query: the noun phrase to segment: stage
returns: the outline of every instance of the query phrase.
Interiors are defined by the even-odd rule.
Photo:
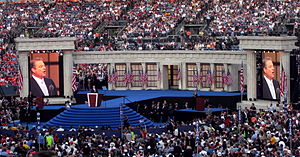
[[[76,112],[86,111],[82,114],[88,116],[88,112],[99,112],[98,116],[102,113],[104,114],[102,120],[110,116],[103,113],[107,111],[115,113],[115,117],[121,117],[116,114],[119,114],[118,110],[120,110],[120,105],[124,103],[123,109],[127,111],[129,115],[135,115],[140,119],[145,117],[139,117],[140,114],[136,112],[136,108],[137,104],[149,104],[153,101],[158,102],[162,102],[165,100],[170,103],[180,103],[187,102],[191,105],[195,105],[195,97],[193,96],[195,91],[181,90],[124,90],[120,91],[110,90],[102,90],[98,92],[103,95],[103,100],[101,106],[97,107],[89,107],[87,104],[87,94],[90,91],[79,91],[75,96],[77,103],[72,103],[71,108],[66,108],[64,104],[60,105],[51,105],[45,106],[38,111],[41,113],[41,122],[47,122],[51,121],[53,125],[59,124],[58,121],[62,121],[65,123],[59,123],[65,125],[70,124],[76,119],[81,117],[79,113],[74,113]],[[209,110],[200,111],[189,109],[177,110],[177,115],[182,118],[182,114],[185,114],[191,118],[195,118],[201,116],[205,116],[207,112],[218,113],[226,110],[225,109],[217,108],[221,105],[223,108],[234,109],[236,108],[236,104],[240,99],[240,93],[223,92],[201,91],[197,92],[198,97],[206,98],[212,108]],[[64,122],[62,114],[68,113],[71,111],[73,112],[66,116],[69,117],[73,114],[77,114],[79,116]],[[31,113],[32,117],[30,118],[31,122],[36,120],[36,113],[37,111],[35,107],[31,107]],[[156,125],[150,122],[149,121],[149,125]],[[136,120],[138,124],[138,119],[136,117],[135,122]],[[85,122],[89,119],[86,117]],[[56,118],[56,122],[52,121]],[[115,118],[114,121],[118,121]],[[181,118],[176,118],[179,120]]]
[[[102,107],[118,107],[121,103],[125,104],[142,101],[148,100],[152,100],[158,98],[192,98],[194,94],[195,91],[187,90],[99,90],[99,94],[103,94],[104,98],[104,100],[102,103]],[[200,97],[204,97],[210,99],[211,104],[224,104],[224,102],[230,103],[229,104],[228,108],[233,105],[233,103],[240,101],[240,92],[227,92],[205,91],[197,91],[197,95]],[[86,96],[89,91],[78,91],[75,96],[77,104],[85,104],[87,100],[87,96]]]

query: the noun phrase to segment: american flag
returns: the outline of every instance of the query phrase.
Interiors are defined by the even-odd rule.
[[[284,69],[282,65],[281,67],[280,80],[281,80],[280,83],[280,92],[282,96],[286,96],[284,94],[286,93],[287,87],[286,89],[287,85],[287,77]]]
[[[131,70],[128,74],[127,79],[128,79],[128,83],[130,83],[134,82],[134,76]]]
[[[193,81],[194,83],[198,82],[198,73],[197,69],[193,71]]]
[[[225,74],[225,69],[223,69],[222,72],[222,78],[221,76],[222,80],[222,84],[224,85],[227,85],[228,82],[226,72]]]
[[[182,76],[181,72],[180,67],[178,67],[178,71],[177,80],[181,80],[181,74]]]
[[[208,85],[212,85],[213,81],[213,79],[212,74],[210,68],[208,71],[207,69],[206,79],[206,83],[207,81]]]
[[[142,84],[143,82],[143,77],[144,75],[142,70],[140,70],[139,73],[139,80]]]
[[[113,74],[108,74],[108,83],[113,83]]]
[[[148,83],[148,76],[147,69],[143,77],[143,83],[146,84]]]
[[[124,73],[123,82],[126,83],[132,83],[134,80],[134,74],[133,76],[132,72],[129,71]]]
[[[203,81],[203,72],[201,67],[200,72],[200,74],[198,78],[198,82],[202,83]]]
[[[240,90],[242,94],[244,91],[244,74],[243,65],[243,61],[242,63],[240,73]]]
[[[161,73],[160,68],[158,69],[157,80],[160,81],[161,81]]]
[[[22,71],[19,63],[18,65],[19,69],[19,73],[18,84],[18,89],[19,95],[20,93],[23,88],[23,78]]]
[[[118,73],[116,69],[113,70],[112,79],[113,83],[119,82],[118,81]]]
[[[232,78],[230,71],[228,69],[227,76],[227,85],[231,85],[233,81]]]
[[[127,84],[128,82],[128,74],[126,69],[123,76],[123,82]]]
[[[77,91],[77,84],[76,79],[77,75],[77,71],[75,66],[73,66],[73,71],[72,84],[72,88],[73,92]]]

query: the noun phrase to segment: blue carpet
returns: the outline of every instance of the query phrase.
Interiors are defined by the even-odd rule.
[[[176,111],[189,112],[194,112],[203,113],[207,113],[208,112],[208,108],[204,108],[206,109],[204,111],[200,111],[191,109],[182,109]],[[210,111],[213,112],[227,111],[229,109],[215,108],[210,108]]]
[[[99,91],[100,94],[104,94],[104,96],[122,96],[124,97],[109,100],[105,101],[103,101],[100,108],[101,108],[114,107],[112,108],[118,107],[123,103],[127,104],[128,103],[140,101],[145,100],[162,97],[191,97],[194,93],[194,91],[188,90],[108,90],[104,91],[103,90]],[[227,97],[234,96],[238,96],[241,94],[237,92],[234,93],[230,92],[224,92],[204,91],[199,91],[197,92],[198,96],[229,96]],[[64,106],[44,106],[43,110],[56,110],[62,108],[64,108]],[[82,105],[75,105],[72,107],[80,107],[84,108],[89,107],[85,104],[80,104]],[[89,93],[89,91],[80,91],[76,94],[85,94]],[[35,107],[31,108],[35,110]]]
[[[104,96],[123,96],[126,98],[118,98],[102,102],[101,108],[102,107],[118,107],[122,103],[127,103],[156,98],[163,97],[189,97],[193,96],[194,92],[195,91],[187,90],[108,90],[104,91],[103,90],[99,91],[100,94],[104,94]],[[239,93],[224,92],[206,91],[199,91],[197,92],[198,96],[229,96],[227,97],[234,96],[238,96],[241,94]],[[76,94],[85,94],[89,93],[89,91],[80,91]]]

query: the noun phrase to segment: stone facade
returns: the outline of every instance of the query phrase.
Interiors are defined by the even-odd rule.
[[[138,87],[132,89],[168,89],[168,70],[167,65],[178,65],[181,70],[182,68],[182,78],[179,82],[178,88],[184,90],[194,90],[195,88],[187,87],[187,64],[195,64],[199,70],[202,63],[203,64],[210,64],[210,71],[214,71],[215,64],[219,64],[223,65],[225,72],[230,71],[233,79],[233,84],[222,89],[215,88],[214,85],[209,88],[205,88],[199,87],[200,90],[223,91],[239,91],[239,77],[238,72],[241,67],[241,63],[244,63],[245,84],[248,84],[247,88],[248,98],[256,98],[256,65],[255,50],[272,50],[281,51],[282,60],[281,63],[287,72],[288,80],[288,87],[290,78],[289,69],[289,52],[295,48],[296,37],[238,37],[240,41],[240,46],[244,51],[192,51],[188,50],[178,51],[119,51],[97,52],[73,52],[75,38],[47,38],[37,39],[19,38],[15,39],[19,55],[19,59],[23,73],[24,88],[21,92],[21,97],[28,96],[28,53],[33,50],[61,50],[64,56],[63,67],[65,83],[64,88],[64,96],[72,96],[71,84],[72,76],[72,68],[73,64],[109,63],[109,70],[112,71],[116,64],[122,63],[128,66],[133,63],[137,63],[141,64],[144,71],[146,63],[154,63],[162,70],[161,81],[157,83],[157,87]],[[122,90],[127,88],[116,88],[110,85],[110,89]]]

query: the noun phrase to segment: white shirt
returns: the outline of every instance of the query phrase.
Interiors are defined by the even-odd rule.
[[[45,96],[49,96],[49,93],[45,82],[44,79],[41,79],[33,75],[32,76],[38,84],[42,91],[44,95]]]
[[[273,99],[276,99],[276,94],[274,86],[273,81],[269,79],[265,76],[264,77],[267,83],[271,93]]]

